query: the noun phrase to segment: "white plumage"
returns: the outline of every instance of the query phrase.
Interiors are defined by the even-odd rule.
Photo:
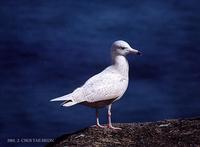
[[[98,108],[102,108],[103,107],[108,106],[108,120],[109,122],[108,127],[115,129],[119,129],[112,126],[111,121],[111,104],[115,101],[122,97],[122,96],[125,92],[128,86],[129,76],[128,78],[129,67],[127,59],[124,57],[129,53],[140,54],[140,52],[130,47],[129,44],[124,41],[119,40],[114,42],[111,48],[112,62],[113,64],[98,74],[93,76],[84,83],[84,85],[76,89],[71,93],[67,95],[50,100],[53,101],[63,101],[62,105],[65,106],[71,106],[77,104],[83,104],[90,107],[96,108],[97,122],[97,126],[102,127],[104,127],[99,124],[98,115]]]

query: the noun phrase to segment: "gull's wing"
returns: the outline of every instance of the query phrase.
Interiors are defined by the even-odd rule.
[[[65,102],[61,104],[64,106],[70,106],[74,105],[78,103],[87,102],[92,103],[90,102],[95,102],[107,100],[112,100],[118,98],[122,96],[126,90],[128,85],[128,79],[125,78],[120,74],[111,66],[110,66],[100,73],[92,77],[86,81],[84,85],[76,89],[71,93],[51,100],[52,101],[63,101]]]
[[[80,98],[83,100],[78,100],[76,101],[81,101],[94,102],[106,100],[115,99],[122,96],[127,88],[128,83],[128,79],[126,79],[115,70],[111,68],[107,68],[107,69],[96,75],[87,80],[83,86],[81,87],[82,95],[84,97],[77,97],[78,99]],[[76,99],[75,97],[74,99]]]

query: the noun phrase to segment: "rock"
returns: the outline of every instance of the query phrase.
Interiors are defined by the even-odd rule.
[[[46,147],[80,146],[120,146],[143,146],[147,147],[152,146],[161,146],[165,147],[178,146],[182,147],[185,146],[189,146],[193,147],[200,146],[200,118],[192,118],[190,119],[181,119],[167,120],[155,122],[139,123],[133,123],[113,124],[114,126],[121,127],[123,130],[115,130],[104,128],[89,127],[81,130],[77,132],[70,134],[65,134],[59,137],[52,142],[46,145]]]

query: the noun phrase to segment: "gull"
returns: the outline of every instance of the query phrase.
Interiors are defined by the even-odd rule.
[[[52,101],[62,101],[61,105],[67,107],[72,106],[76,104],[82,104],[96,109],[96,126],[99,127],[103,128],[107,126],[104,126],[100,125],[99,121],[98,110],[99,109],[107,106],[108,110],[108,123],[107,127],[113,129],[122,129],[112,126],[111,119],[111,109],[112,103],[120,99],[123,95],[127,89],[129,80],[129,66],[128,62],[126,58],[126,55],[132,53],[140,56],[141,52],[137,50],[132,48],[128,43],[122,40],[118,40],[113,43],[111,47],[111,50],[112,64],[101,72],[93,76],[86,81],[82,86],[77,88],[73,92],[63,96],[49,100]]]

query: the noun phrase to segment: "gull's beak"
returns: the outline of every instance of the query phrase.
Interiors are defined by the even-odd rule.
[[[137,55],[141,55],[142,53],[139,51],[135,49],[131,48],[129,48],[131,54],[132,53]]]

